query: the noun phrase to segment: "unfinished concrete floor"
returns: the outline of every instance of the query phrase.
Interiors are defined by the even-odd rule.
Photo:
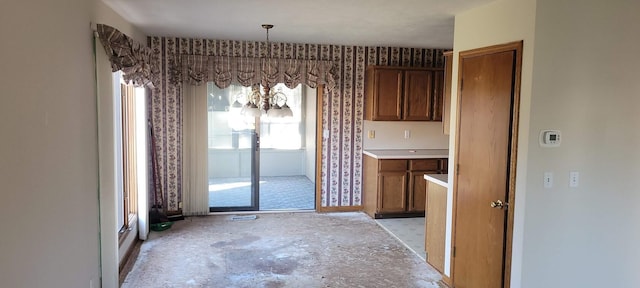
[[[234,220],[232,215],[223,215],[200,217],[192,217],[176,222],[170,230],[151,233],[149,239],[142,244],[138,258],[121,287],[309,287],[441,287],[441,277],[437,272],[363,213],[275,213],[271,214],[256,214],[256,220]]]

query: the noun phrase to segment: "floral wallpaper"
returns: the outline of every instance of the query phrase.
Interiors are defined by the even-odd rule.
[[[365,72],[367,66],[372,65],[439,68],[443,67],[443,49],[352,46],[320,44],[271,43],[271,57],[291,59],[322,60],[334,61],[338,70],[338,89],[325,94],[322,105],[323,123],[323,130],[328,132],[328,138],[323,138],[321,173],[321,207],[362,206],[362,156]],[[155,148],[158,154],[159,178],[168,212],[180,212],[179,204],[182,198],[181,175],[182,101],[178,87],[169,84],[172,68],[178,60],[181,54],[195,55],[246,57],[264,57],[267,53],[268,42],[219,40],[164,37],[149,37],[149,43],[152,53],[156,54],[161,72],[161,82],[152,89],[150,111],[154,134],[157,139]]]

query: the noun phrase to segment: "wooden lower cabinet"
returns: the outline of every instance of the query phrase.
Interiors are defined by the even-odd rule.
[[[447,169],[447,159],[378,159],[364,154],[363,163],[363,188],[364,194],[363,199],[365,212],[373,218],[398,217],[423,216],[425,211],[426,183],[423,174],[446,173]]]
[[[379,207],[378,211],[382,213],[401,213],[407,211],[406,182],[407,177],[405,171],[397,172],[392,171],[390,172],[379,172],[378,179],[380,189],[379,198]]]
[[[444,273],[445,239],[446,212],[447,188],[435,183],[429,181],[425,181],[427,186],[426,191],[427,197],[426,201],[425,242],[426,259],[428,263],[441,273]]]
[[[409,197],[409,204],[408,211],[425,211],[426,191],[426,182],[424,179],[424,174],[431,173],[427,171],[419,171],[417,172],[410,172],[410,182],[409,186],[411,187]]]

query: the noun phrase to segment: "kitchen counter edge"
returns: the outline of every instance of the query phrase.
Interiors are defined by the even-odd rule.
[[[448,188],[448,174],[424,174],[424,179],[444,187],[447,188]]]
[[[385,150],[377,149],[373,149],[371,150],[363,150],[363,154],[378,159],[421,159],[444,158],[449,158],[449,153],[447,149],[389,149]]]

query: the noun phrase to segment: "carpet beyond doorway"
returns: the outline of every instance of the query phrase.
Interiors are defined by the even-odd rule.
[[[260,210],[313,210],[315,207],[315,184],[306,177],[300,175],[296,176],[284,176],[260,177],[259,185],[260,193]],[[228,207],[249,206],[251,202],[250,178],[209,178],[209,207]]]
[[[257,215],[257,219],[249,221],[233,221],[233,215],[222,215],[199,217],[190,217],[183,221],[176,222],[170,230],[151,233],[149,239],[142,244],[138,259],[121,287],[440,287],[441,276],[418,257],[380,227],[363,213],[331,213],[327,214],[309,213],[268,213]]]

